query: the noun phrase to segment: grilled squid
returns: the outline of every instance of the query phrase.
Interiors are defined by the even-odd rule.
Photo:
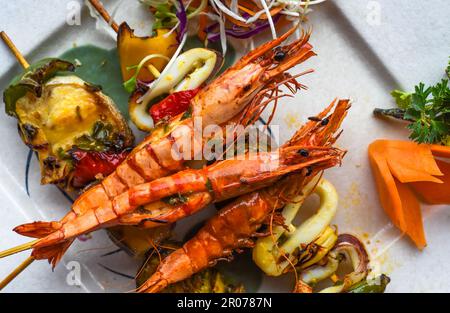
[[[203,48],[195,48],[187,51],[178,56],[173,64],[154,82],[146,93],[142,95],[138,89],[131,97],[129,104],[129,112],[132,120],[138,128],[144,131],[150,131],[154,126],[153,120],[148,111],[151,102],[160,97],[171,93],[195,89],[199,87],[211,77],[218,69],[222,63],[222,57],[215,51]]]
[[[337,193],[333,185],[328,181],[324,179],[314,178],[305,188],[300,195],[295,198],[290,204],[286,205],[282,212],[283,218],[288,230],[280,226],[273,227],[272,235],[258,239],[253,250],[253,260],[267,275],[274,276],[280,276],[292,262],[296,263],[303,258],[305,249],[301,249],[301,247],[309,247],[313,244],[321,247],[321,252],[317,255],[322,255],[333,246],[337,238],[334,230],[329,226],[337,211],[338,197]],[[312,192],[316,194],[320,197],[320,206],[316,214],[305,221],[299,226],[295,227],[292,223],[294,219],[306,198]],[[290,261],[289,263],[282,254],[289,257]],[[311,264],[310,258],[306,264]],[[312,261],[316,260],[317,256],[312,259]]]

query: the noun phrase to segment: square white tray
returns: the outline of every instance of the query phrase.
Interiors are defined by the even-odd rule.
[[[331,0],[316,7],[309,17],[313,29],[312,43],[318,55],[298,69],[314,68],[316,72],[304,78],[303,82],[309,86],[309,90],[298,94],[293,100],[284,100],[273,123],[282,125],[281,141],[286,140],[307,116],[313,115],[336,97],[353,99],[353,106],[343,126],[345,130],[338,144],[349,151],[341,168],[326,171],[326,177],[337,187],[340,197],[339,210],[335,222],[341,232],[350,232],[357,235],[367,243],[376,271],[386,273],[393,279],[387,290],[391,292],[450,292],[450,279],[441,273],[449,272],[450,247],[447,240],[450,221],[450,209],[444,206],[423,207],[428,247],[422,252],[418,252],[408,239],[401,237],[399,232],[393,228],[379,204],[367,157],[367,145],[377,138],[393,138],[406,139],[407,133],[401,125],[381,121],[372,117],[373,107],[390,107],[394,105],[388,92],[395,88],[412,88],[417,82],[434,83],[441,79],[450,51],[450,29],[448,22],[450,3],[445,0],[427,2],[415,0],[379,1],[354,0]],[[75,45],[91,43],[106,48],[114,47],[115,41],[102,30],[95,30],[95,22],[84,7],[81,16],[81,25],[70,26],[65,23],[67,14],[77,2],[82,6],[82,1],[56,1],[23,0],[3,2],[0,14],[1,28],[6,31],[31,62],[47,56],[56,56]],[[0,150],[0,250],[27,241],[11,231],[14,226],[37,219],[58,219],[68,210],[69,202],[52,186],[38,185],[39,178],[37,161],[33,158],[30,179],[30,197],[26,194],[24,173],[28,150],[22,143],[16,131],[16,121],[2,112],[0,116],[0,131],[3,146]],[[139,263],[120,252],[106,259],[99,255],[116,249],[103,231],[99,231],[87,242],[75,242],[53,274],[47,262],[35,262],[4,290],[11,292],[32,291],[39,292],[123,291],[134,289],[133,281],[110,273],[99,267],[98,262],[133,276]],[[13,75],[21,70],[7,49],[0,44],[0,89],[4,89]],[[264,278],[260,291],[289,291],[288,277],[276,278]],[[72,261],[81,263],[81,287],[66,283],[69,271],[64,267]],[[24,253],[0,260],[0,277],[3,277],[26,257]],[[110,12],[118,1],[104,1]],[[198,218],[204,218],[213,212],[205,212]]]

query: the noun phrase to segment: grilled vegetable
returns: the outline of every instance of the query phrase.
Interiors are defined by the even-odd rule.
[[[127,124],[115,107],[114,103],[109,97],[102,93],[100,87],[90,84],[73,75],[55,76],[62,71],[72,71],[76,68],[72,63],[57,59],[45,59],[28,68],[23,74],[15,78],[4,93],[4,99],[6,113],[18,119],[19,132],[25,144],[37,152],[41,170],[41,184],[57,184],[64,188],[79,187],[79,183],[73,187],[72,182],[75,167],[72,151],[79,149],[86,152],[94,151],[112,154],[120,153],[125,149],[132,146],[134,138]],[[90,175],[94,177],[98,174],[110,174],[103,171]]]
[[[173,117],[188,110],[191,99],[197,94],[201,87],[190,90],[175,92],[171,94],[161,101],[151,107],[150,114],[153,119],[154,123],[158,123],[160,120],[172,118]]]
[[[244,288],[242,284],[234,285],[229,283],[228,279],[216,269],[212,268],[207,269],[202,271],[185,280],[179,282],[169,286],[162,291],[166,293],[240,293],[245,292]],[[155,271],[160,262],[158,254],[154,251],[139,271],[136,280],[136,285],[138,289]],[[171,252],[171,249],[160,249],[159,252],[163,258]],[[164,245],[175,249],[179,246],[175,244],[166,244]]]
[[[120,152],[108,152],[88,151],[75,148],[69,152],[73,159],[74,170],[73,172],[72,185],[75,187],[82,187],[86,185],[90,182],[98,178],[106,176],[109,174],[125,159],[129,152],[129,150],[124,150]]]
[[[371,279],[366,279],[355,285],[349,290],[348,289],[348,293],[384,293],[385,290],[390,281],[389,277],[383,274],[378,277]]]
[[[153,228],[145,229],[134,226],[118,226],[107,229],[109,236],[114,243],[125,251],[130,255],[134,257],[144,257],[150,249],[159,244],[170,236],[172,231],[173,225],[164,225],[162,226]]]
[[[75,70],[75,66],[71,63],[63,60],[58,59],[48,58],[49,59],[44,59],[29,66],[23,74],[15,77],[11,82],[9,86],[5,91],[3,95],[6,113],[12,116],[17,116],[15,108],[16,102],[28,92],[32,93],[38,97],[42,96],[43,85],[58,72],[64,71],[67,72],[71,72]]]
[[[363,244],[355,237],[349,234],[340,234],[334,246],[320,262],[304,269],[297,268],[299,280],[296,283],[296,292],[303,293],[319,292],[322,293],[383,293],[390,280],[386,275],[382,274],[380,277],[369,279],[367,277],[369,273],[369,258],[366,250]],[[348,273],[343,275],[339,269],[345,267],[344,263],[350,263],[352,270]],[[332,282],[332,286],[320,289],[319,282]]]
[[[128,81],[135,73],[136,69],[133,68],[143,60],[147,55],[158,54],[166,56],[169,58],[173,55],[177,48],[178,44],[176,37],[176,32],[168,34],[169,30],[165,29],[157,29],[155,37],[139,37],[135,36],[133,31],[126,23],[120,24],[117,41],[117,44],[123,80]],[[148,62],[139,72],[136,79],[146,82],[150,82],[156,78],[152,73],[149,66],[151,64],[157,71],[161,71],[167,63],[166,59],[156,58]]]

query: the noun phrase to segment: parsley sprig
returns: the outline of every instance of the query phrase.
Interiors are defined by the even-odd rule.
[[[446,73],[449,79],[450,79],[450,59],[448,65],[448,66],[446,70]]]
[[[424,84],[422,83],[415,87],[415,91],[411,96],[410,102],[405,108],[405,119],[413,120],[413,122],[407,126],[411,131],[410,138],[420,143],[440,143],[445,141],[450,131],[450,90],[448,86],[448,80],[444,79],[434,86],[426,88]]]
[[[388,116],[404,120],[410,122],[407,127],[411,131],[410,138],[419,143],[441,144],[450,145],[450,91],[448,79],[443,79],[434,86],[426,87],[424,83],[415,86],[415,91],[411,93],[398,90],[394,90],[391,94],[394,98],[399,108],[393,109],[375,109],[374,114]],[[450,61],[447,70],[447,75],[450,75]]]

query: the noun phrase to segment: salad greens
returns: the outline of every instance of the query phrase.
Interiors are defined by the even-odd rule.
[[[177,14],[177,6],[183,5],[179,1],[173,0],[139,0],[144,4],[150,6],[154,11],[153,15],[155,19],[153,25],[153,29],[166,28],[171,28],[176,27],[179,22],[180,18],[179,14]],[[201,0],[200,4],[196,7],[189,7],[185,8],[187,19],[190,19],[198,15],[206,8],[208,4],[208,0]]]
[[[225,54],[227,46],[227,37],[231,37],[239,39],[248,39],[270,28],[274,40],[277,36],[275,24],[283,18],[289,22],[294,22],[298,20],[304,20],[306,14],[311,11],[310,6],[327,1],[323,0],[289,1],[287,0],[261,0],[241,1],[235,0],[231,1],[211,0],[206,0],[188,1],[185,8],[183,2],[179,0],[139,0],[145,5],[149,6],[154,18],[153,30],[163,28],[171,29],[171,32],[178,28],[183,29],[187,27],[188,21],[198,16],[199,17],[195,24],[195,28],[198,36],[202,41],[208,42],[220,42],[222,47],[223,54]],[[182,36],[178,35],[179,41]]]
[[[145,64],[146,63],[150,60],[154,58],[159,58],[164,59],[167,61],[171,60],[166,56],[161,54],[150,54],[141,60],[141,61],[138,65],[127,67],[127,70],[136,69],[134,75],[128,80],[123,83],[124,88],[127,92],[132,93],[136,87],[137,83],[137,79],[141,69],[142,69]]]

